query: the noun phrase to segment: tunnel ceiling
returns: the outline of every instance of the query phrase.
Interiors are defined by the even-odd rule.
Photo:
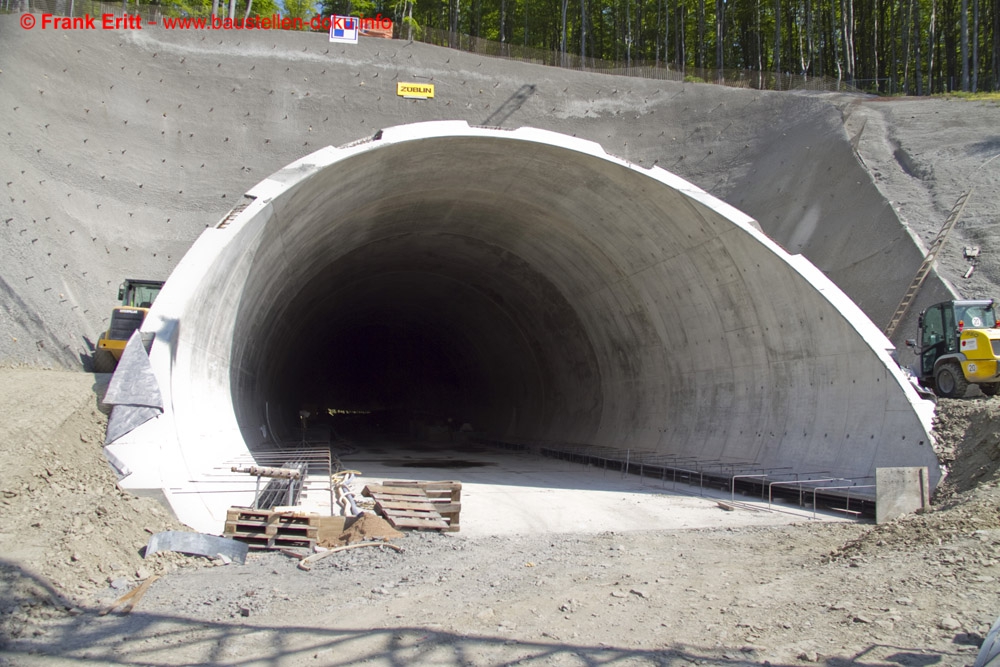
[[[868,476],[880,465],[936,465],[928,434],[929,415],[888,357],[888,342],[843,294],[802,258],[792,258],[762,235],[751,219],[664,170],[639,168],[607,155],[595,144],[544,131],[472,129],[464,123],[428,123],[389,129],[370,141],[340,149],[326,148],[283,169],[250,191],[253,202],[221,228],[208,230],[171,277],[147,322],[160,329],[151,359],[172,359],[163,368],[174,388],[195,382],[212,400],[175,399],[173,419],[185,421],[178,440],[199,440],[197,425],[209,409],[230,414],[233,447],[254,447],[281,431],[275,425],[306,401],[363,409],[407,409],[467,420],[497,436],[588,443],[799,470],[820,469],[850,477]]]

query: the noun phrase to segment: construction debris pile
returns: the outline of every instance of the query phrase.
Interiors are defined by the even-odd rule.
[[[334,553],[364,546],[377,546],[390,548],[398,552],[403,549],[386,543],[403,535],[398,529],[455,532],[459,530],[461,483],[454,481],[431,482],[406,480],[388,480],[380,484],[370,484],[364,487],[361,495],[373,499],[375,514],[359,510],[354,516],[323,516],[296,508],[259,509],[247,507],[234,507],[229,510],[223,536],[246,544],[252,551],[277,550],[300,560],[299,568],[307,570],[316,562]],[[352,499],[342,507],[357,508],[352,495],[342,490],[338,495]],[[337,488],[345,486],[341,480]]]

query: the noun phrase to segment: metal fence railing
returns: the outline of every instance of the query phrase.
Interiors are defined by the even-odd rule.
[[[395,37],[445,47],[485,56],[586,72],[660,80],[710,83],[731,87],[777,91],[800,90],[850,92],[861,92],[858,88],[840,79],[829,77],[739,69],[679,68],[662,61],[612,61],[486,39],[470,35],[426,27],[412,29],[399,20],[394,25]],[[140,4],[134,1],[104,2],[97,0],[0,0],[0,11],[20,13],[31,12],[66,16],[139,14],[144,22],[150,21],[159,22],[164,13],[161,5]],[[220,2],[220,10],[224,12],[227,2]]]
[[[857,88],[840,79],[833,78],[739,69],[717,69],[686,67],[682,70],[662,61],[614,61],[582,57],[578,55],[495,41],[464,34],[426,27],[410,31],[407,26],[397,24],[396,37],[441,46],[485,56],[588,72],[651,79],[710,83],[733,87],[766,90],[799,90],[859,92]]]

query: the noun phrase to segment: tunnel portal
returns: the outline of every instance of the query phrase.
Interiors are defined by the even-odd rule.
[[[125,486],[161,489],[184,522],[209,526],[232,501],[223,494],[176,494],[182,479],[197,479],[213,462],[282,438],[295,427],[299,405],[418,414],[467,422],[492,436],[658,451],[692,459],[726,460],[860,478],[885,465],[928,465],[934,483],[938,472],[929,437],[930,407],[918,398],[889,356],[890,343],[846,296],[802,257],[789,255],[766,237],[752,219],[665,170],[641,168],[608,155],[597,144],[550,132],[469,127],[465,122],[436,122],[391,128],[347,147],[323,149],[288,166],[251,189],[244,203],[198,240],[173,273],[143,327],[157,334],[149,358],[167,402],[166,412],[108,448],[133,471]],[[136,458],[138,446],[156,440],[159,464]]]

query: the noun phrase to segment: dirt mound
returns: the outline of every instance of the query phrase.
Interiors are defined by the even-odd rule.
[[[880,548],[915,547],[938,545],[962,537],[989,535],[1000,529],[1000,410],[1000,398],[944,399],[939,401],[934,423],[937,454],[948,474],[936,490],[931,508],[921,514],[907,515],[882,525],[875,526],[830,554],[831,559],[847,558],[874,552]]]
[[[6,601],[0,610],[0,622],[7,636],[17,636],[26,618],[53,613],[53,608],[93,603],[94,598],[116,597],[137,581],[174,568],[182,560],[171,555],[144,560],[140,554],[152,532],[183,528],[156,500],[134,497],[118,489],[116,477],[103,457],[102,446],[107,417],[98,409],[97,395],[103,393],[103,383],[88,374],[46,371],[0,370],[0,402],[8,406],[8,417],[0,423],[0,466],[5,470],[0,508],[4,519],[0,531],[0,554],[4,554],[0,574],[0,588]]]
[[[395,529],[383,518],[371,513],[363,513],[339,536],[337,544],[328,546],[338,546],[367,541],[386,541],[405,536],[402,532]]]
[[[948,470],[948,475],[938,489],[938,499],[942,501],[957,493],[963,493],[971,490],[980,484],[994,482],[1000,479],[1000,398],[978,399],[942,399],[939,403],[935,420],[934,431],[939,443],[939,457]]]

